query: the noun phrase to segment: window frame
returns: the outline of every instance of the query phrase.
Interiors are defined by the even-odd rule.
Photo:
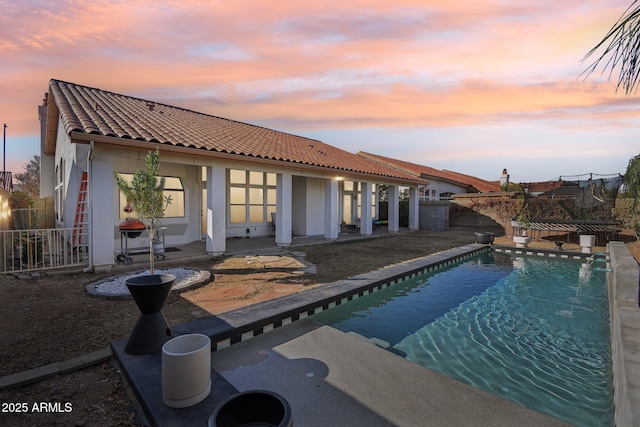
[[[276,213],[277,193],[277,184],[276,173],[256,170],[234,169],[227,169],[227,204],[228,208],[227,223],[228,227],[262,226],[271,223],[271,213]],[[234,221],[234,217],[239,216],[241,213],[243,220]],[[261,221],[254,221],[258,213],[261,217]],[[236,197],[243,201],[233,202]],[[260,202],[257,201],[256,197],[260,197]],[[242,197],[239,193],[243,193]]]
[[[159,175],[158,180],[165,178],[165,187],[163,191],[163,196],[173,196],[177,193],[181,193],[182,204],[180,210],[181,215],[166,215],[166,211],[162,217],[167,219],[176,218],[186,218],[186,192],[182,177],[170,175]],[[124,210],[127,204],[127,202],[121,190],[115,186],[118,190],[118,219],[125,219],[134,217],[137,218],[136,210],[131,210],[127,212]],[[167,188],[167,184],[168,178],[177,179],[182,188],[175,188],[171,187]],[[135,173],[123,172],[117,172],[120,177],[129,176],[132,178],[126,181],[130,183]],[[168,207],[168,211],[176,207],[176,197],[171,197],[171,203]]]

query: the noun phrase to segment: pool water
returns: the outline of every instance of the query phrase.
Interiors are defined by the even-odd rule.
[[[418,364],[529,408],[577,425],[613,426],[613,413],[607,287],[604,271],[604,258],[595,257],[594,263],[536,257],[514,257],[504,254],[489,252],[400,283],[315,315],[317,321],[370,338],[379,345]]]

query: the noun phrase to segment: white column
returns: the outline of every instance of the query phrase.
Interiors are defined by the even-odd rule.
[[[115,249],[120,250],[120,238],[117,229],[120,222],[118,209],[119,191],[113,176],[113,157],[106,153],[101,153],[93,158],[91,168],[92,176],[88,180],[91,187],[89,188],[92,212],[91,217],[92,236],[91,237],[93,264],[96,271],[110,271],[114,263]],[[73,213],[67,210],[64,215],[73,219]],[[114,197],[106,197],[110,193]],[[116,238],[118,243],[116,248]]]
[[[223,254],[226,249],[226,215],[227,211],[226,198],[226,171],[224,166],[220,165],[215,165],[207,167],[207,184],[206,217],[206,251],[214,256]]]
[[[360,231],[361,235],[367,236],[372,234],[372,183],[368,182],[361,182],[361,212]]]
[[[409,192],[409,228],[411,231],[415,231],[419,230],[419,194],[417,186],[415,187],[410,187]]]
[[[276,219],[276,232],[275,241],[277,246],[286,247],[290,245],[292,240],[292,236],[291,232],[292,226],[292,173],[278,173],[277,178]]]
[[[375,213],[373,220],[379,220],[380,216],[380,212],[379,208],[380,204],[380,184],[376,184],[376,190],[373,194],[374,200],[374,204],[376,208]]]
[[[351,220],[348,222],[351,224],[356,224],[358,219],[361,215],[358,209],[358,191],[359,181],[353,181],[353,186],[351,202],[352,203],[351,208]]]
[[[388,194],[389,201],[388,202],[388,229],[389,233],[397,233],[399,230],[399,187],[396,185],[389,185]]]
[[[324,233],[325,239],[331,240],[335,240],[338,238],[339,228],[338,204],[339,200],[339,190],[338,181],[334,179],[325,179],[325,198],[324,221]]]

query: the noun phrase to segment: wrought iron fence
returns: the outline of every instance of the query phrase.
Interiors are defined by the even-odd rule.
[[[74,232],[74,228],[55,228],[51,229],[37,229],[0,231],[0,273],[27,272],[88,264],[88,255],[86,246],[72,246],[72,236]]]

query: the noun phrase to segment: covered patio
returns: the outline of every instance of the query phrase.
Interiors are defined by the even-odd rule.
[[[173,247],[200,241],[205,241],[204,252],[214,256],[228,253],[229,238],[256,238],[273,235],[276,247],[292,246],[296,236],[320,236],[328,240],[338,240],[343,224],[365,236],[373,234],[381,188],[388,194],[388,232],[399,232],[399,200],[402,192],[409,200],[408,228],[417,230],[419,219],[419,186],[426,184],[426,180],[407,172],[346,151],[317,140],[142,99],[52,79],[44,103],[39,109],[42,124],[41,157],[41,195],[54,197],[56,227],[77,229],[81,238],[72,241],[73,250],[86,250],[90,269],[111,270],[122,238],[119,224],[136,216],[115,184],[114,172],[123,180],[130,180],[137,169],[145,168],[146,153],[157,150],[161,153],[159,177],[165,179],[164,196],[172,198],[163,218],[167,246]]]
[[[227,238],[225,256],[267,252],[272,253],[284,253],[298,247],[321,244],[330,243],[324,236],[303,236],[293,237],[289,248],[277,247],[274,236],[242,238]],[[181,261],[204,260],[213,258],[206,251],[206,241],[198,241],[182,245],[172,246],[167,248],[164,259],[156,259],[156,268],[162,269],[164,265],[174,264]],[[342,242],[383,237],[390,234],[386,227],[378,227],[369,235],[363,235],[355,233],[340,232],[334,242]],[[148,267],[148,252],[131,254],[133,263],[130,267],[119,264],[114,266],[114,272],[136,269],[143,269]],[[396,234],[414,233],[414,231],[407,228],[400,228]]]

